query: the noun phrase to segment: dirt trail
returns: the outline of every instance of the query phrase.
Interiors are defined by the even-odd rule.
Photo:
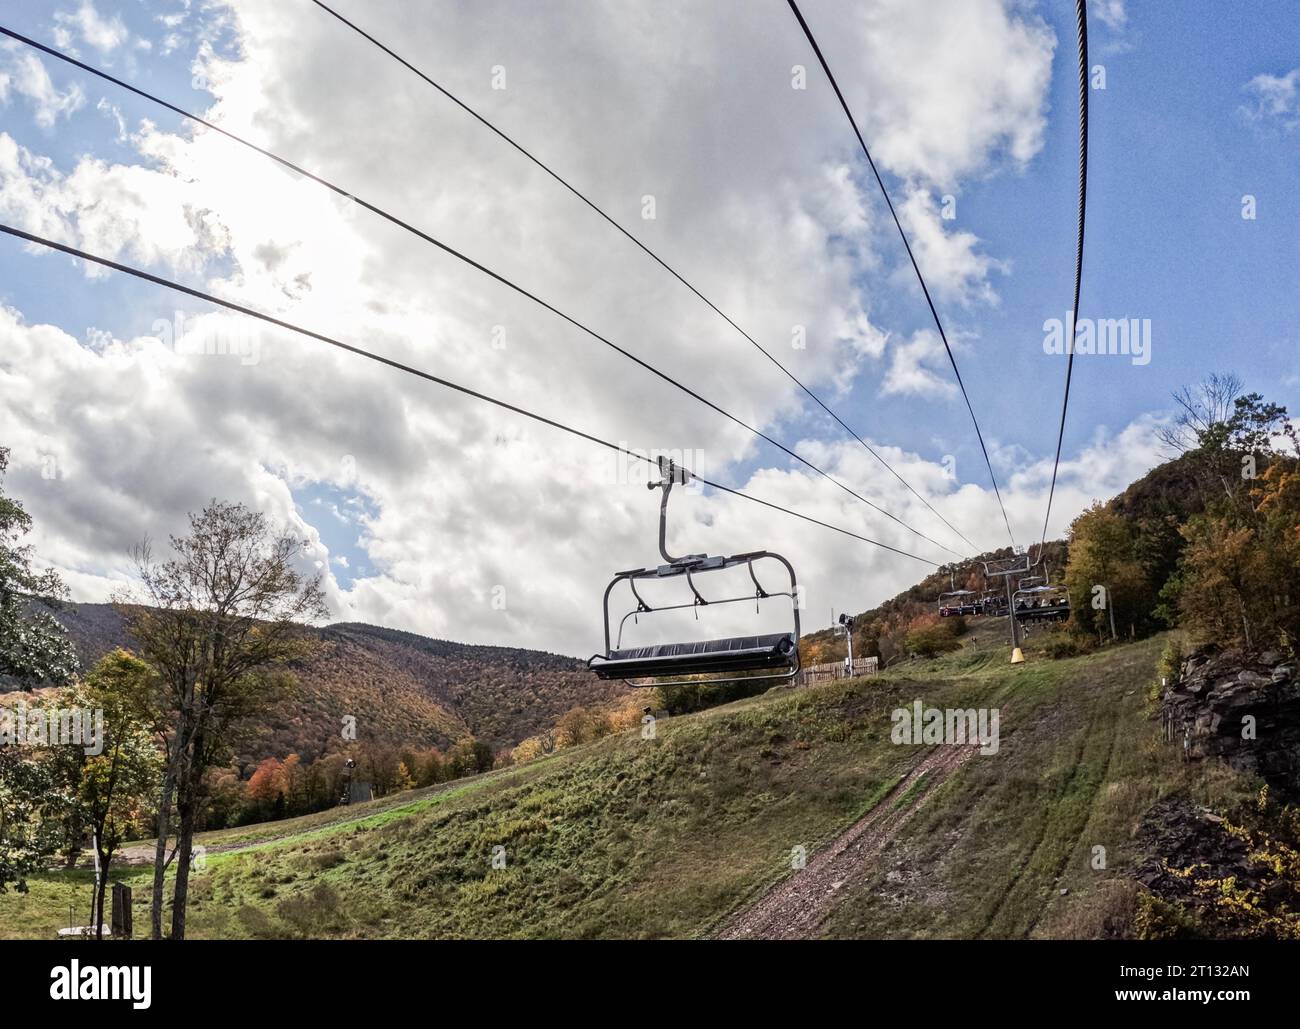
[[[806,867],[775,886],[753,904],[736,915],[716,934],[719,939],[813,939],[835,906],[839,891],[865,879],[872,870],[869,862],[876,857],[923,804],[931,791],[978,753],[978,746],[939,746],[929,753],[884,797],[869,812],[810,859]],[[919,785],[918,793],[904,804],[898,802]]]

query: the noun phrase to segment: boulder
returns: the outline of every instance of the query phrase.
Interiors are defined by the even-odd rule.
[[[1282,654],[1270,651],[1254,659],[1238,651],[1217,652],[1205,648],[1189,656],[1182,664],[1178,681],[1165,689],[1161,706],[1166,739],[1182,743],[1189,759],[1221,759],[1235,768],[1260,776],[1286,798],[1300,798],[1300,682],[1294,661],[1284,661]]]

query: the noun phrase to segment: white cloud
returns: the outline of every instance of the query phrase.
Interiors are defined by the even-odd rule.
[[[119,141],[125,141],[128,135],[126,123],[120,109],[105,98],[101,97],[96,105],[96,110],[110,118],[115,126],[116,136]]]
[[[7,70],[0,71],[0,105],[7,101],[10,90],[30,101],[33,107],[35,123],[43,129],[52,128],[60,118],[66,118],[83,106],[86,98],[80,85],[73,83],[62,93],[54,85],[42,62],[30,53],[17,53],[0,49],[0,54],[10,54],[11,59]]]
[[[1128,17],[1125,5],[1125,0],[1088,0],[1088,8],[1091,14],[1113,32],[1120,32],[1124,30],[1127,24]]]
[[[1010,269],[1006,262],[997,260],[978,250],[981,240],[971,232],[963,230],[945,232],[938,205],[928,190],[911,189],[899,206],[899,212],[914,252],[928,284],[939,296],[956,300],[967,305],[977,302],[996,304],[999,298],[988,278],[993,271],[1005,273]],[[912,275],[912,268],[899,269],[905,281]]]
[[[819,6],[807,12],[811,27],[817,32],[876,158],[896,174],[947,190],[961,177],[981,173],[999,159],[1023,166],[1041,149],[1046,121],[1047,89],[1056,42],[1053,31],[1037,16],[1028,14],[1023,5],[995,0],[884,0],[823,14]],[[856,31],[843,31],[843,24],[856,20]]]
[[[60,46],[66,46],[73,30],[87,44],[104,54],[110,53],[124,43],[130,36],[120,16],[114,15],[106,18],[100,15],[91,0],[84,0],[75,11],[55,13],[55,21],[60,27],[63,41]]]
[[[883,392],[888,395],[909,395],[946,397],[955,396],[957,388],[943,363],[947,358],[938,332],[930,330],[919,330],[909,340],[899,341],[892,348],[890,365],[884,381]]]
[[[187,183],[177,177],[138,165],[110,164],[94,158],[84,158],[65,176],[50,162],[16,143],[8,134],[0,133],[0,213],[8,223],[111,258],[127,255],[148,264],[164,261],[176,269],[196,269],[221,250],[221,228],[210,213],[197,207],[198,198]],[[104,275],[99,269],[87,268],[87,275]]]
[[[130,314],[140,338],[84,344],[54,327],[27,325],[15,311],[0,316],[0,438],[14,447],[11,486],[37,516],[39,551],[65,571],[82,599],[99,599],[125,575],[129,544],[182,528],[185,514],[214,496],[247,502],[303,529],[324,572],[334,613],[453,638],[589,653],[597,638],[598,599],[609,571],[655,561],[656,510],[641,467],[623,470],[589,445],[341,353],[278,332],[257,330],[256,363],[166,345],[175,298],[159,290]],[[782,10],[742,20],[712,5],[656,6],[652,33],[637,6],[468,5],[455,17],[412,21],[398,3],[366,6],[367,27],[440,71],[450,88],[548,160],[665,257],[813,388],[829,393],[880,375],[885,393],[952,394],[937,336],[923,332],[894,341],[875,313],[883,220],[875,191],[846,144],[842,115],[823,93],[789,89],[790,27]],[[135,165],[87,157],[65,168],[0,134],[0,211],[7,220],[97,251],[179,271],[179,277],[634,447],[701,449],[708,472],[761,496],[941,561],[949,557],[825,482],[794,471],[752,437],[543,311],[420,242],[211,133],[168,132],[146,123],[128,137],[141,156]],[[508,147],[310,5],[240,4],[228,13],[241,46],[237,60],[204,51],[199,64],[214,99],[208,117],[356,190],[514,278],[753,424],[769,430],[804,410],[801,392],[687,291]],[[820,4],[809,19],[853,58],[830,56],[878,130],[881,160],[908,179],[958,189],[961,177],[1028,160],[1040,146],[1053,37],[1015,1],[950,2],[927,17],[893,0],[880,12]],[[673,540],[687,550],[789,549],[816,610],[872,601],[914,582],[926,567],[732,497],[674,499]],[[918,184],[904,202],[935,285],[971,303],[992,300],[988,276],[1002,267],[970,233],[944,234]],[[295,510],[293,492],[320,483],[368,501],[356,519],[364,574],[343,590],[330,569],[343,566]],[[884,440],[872,442],[976,540],[996,546],[996,502],[976,485],[955,488],[941,467]],[[946,530],[858,445],[805,441],[797,447],[931,535]],[[185,323],[186,342],[229,339],[240,322],[216,313]],[[39,477],[41,447],[57,451],[62,478]],[[510,88],[491,91],[487,68],[505,64]],[[655,195],[659,217],[641,221],[641,197]],[[794,326],[806,328],[806,348],[791,346]]]
[[[1300,67],[1280,76],[1264,73],[1257,75],[1246,84],[1244,90],[1250,97],[1251,103],[1240,110],[1248,120],[1256,122],[1274,121],[1287,129],[1293,129],[1300,125]]]

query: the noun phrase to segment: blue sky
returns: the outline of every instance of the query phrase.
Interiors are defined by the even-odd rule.
[[[557,494],[544,465],[588,459],[535,431],[342,363],[327,377],[281,348],[267,369],[173,363],[138,343],[175,309],[199,316],[204,306],[115,275],[90,278],[71,261],[0,241],[0,301],[25,326],[56,325],[74,347],[38,373],[78,365],[78,346],[123,375],[121,407],[99,424],[139,423],[117,456],[149,477],[130,485],[92,467],[95,442],[59,425],[57,405],[86,403],[71,392],[0,424],[16,449],[11,486],[49,527],[41,541],[83,599],[96,599],[125,574],[122,558],[77,535],[71,511],[100,512],[110,496],[132,514],[113,539],[163,534],[207,495],[232,493],[309,529],[338,614],[467,638],[581,644],[584,600],[605,564],[635,565],[645,492]],[[845,419],[933,485],[935,502],[982,545],[999,545],[985,470],[964,408],[950,387],[888,387],[929,316],[849,130],[785,8],[719,3],[641,24],[634,8],[581,5],[522,11],[503,2],[467,7],[446,0],[416,19],[402,4],[340,5],[424,59],[441,78],[615,211],[629,211],[649,182],[699,222],[635,227],[810,381]],[[1300,233],[1299,5],[1274,0],[1234,3],[1094,3],[1091,64],[1103,66],[1106,88],[1092,90],[1089,202],[1082,317],[1150,319],[1151,362],[1088,354],[1077,359],[1065,453],[1077,464],[1052,531],[1157,460],[1149,432],[1177,387],[1229,370],[1269,397],[1300,410],[1300,295],[1295,282]],[[0,3],[0,22],[187,107],[239,125],[262,141],[458,241],[628,343],[788,441],[807,441],[840,475],[863,474],[894,509],[936,531],[818,412],[632,248],[462,115],[306,4],[265,6],[175,1]],[[717,434],[717,425],[521,305],[277,170],[250,173],[165,111],[46,58],[52,95],[18,84],[24,47],[0,44],[0,131],[47,170],[22,172],[34,202],[6,201],[5,221],[51,217],[83,243],[92,221],[124,261],[277,305],[278,313],[362,337],[632,443],[704,440],[724,481],[809,499],[811,486],[777,453]],[[1061,398],[1064,359],[1043,353],[1044,319],[1066,317],[1072,287],[1077,155],[1073,4],[979,0],[995,55],[963,53],[961,33],[927,37],[896,0],[868,6],[809,0],[806,7],[901,206],[909,196],[956,196],[956,219],[935,223],[949,257],[969,232],[980,267],[957,273],[934,267],[939,307],[1003,484],[1025,478],[1011,509],[1019,542],[1036,538]],[[916,565],[850,563],[831,546],[799,540],[825,584],[816,601],[858,609],[915,580]],[[924,74],[942,82],[954,67],[1008,101],[942,94],[928,111],[880,71],[880,48],[924,55]],[[533,564],[508,627],[462,610],[484,600],[523,550]],[[861,315],[872,330],[806,356],[783,349],[790,321],[810,320],[817,338]],[[501,367],[453,342],[499,319],[523,337]],[[788,525],[740,519],[715,501],[690,516],[695,529],[784,536]],[[151,214],[183,237],[197,210],[220,227],[216,237],[142,251]],[[41,446],[59,450],[73,469],[62,495],[47,494],[34,476]],[[184,461],[169,453],[168,416],[205,437]],[[858,509],[827,506],[832,520],[902,544]],[[3,380],[12,400],[35,394],[41,375],[11,364]],[[806,98],[770,86],[794,60],[810,65]],[[515,70],[515,92],[491,93],[484,70],[500,59]],[[587,518],[612,535],[585,549],[564,531]],[[126,195],[145,211],[119,230],[101,220]],[[716,138],[722,121],[735,136],[706,159],[683,141]],[[965,154],[942,107],[979,124]],[[1041,115],[1025,155],[1011,154],[1020,125]],[[950,384],[946,361],[927,355],[918,370]],[[933,0],[934,18],[958,19],[962,6]],[[560,579],[565,600],[558,604],[533,584]],[[672,332],[702,345],[653,351]],[[955,457],[956,483],[933,477],[947,455]],[[504,437],[533,457],[516,467]],[[1254,196],[1258,217],[1241,218],[1244,195]],[[124,185],[108,168],[146,172]],[[1051,69],[1037,95],[1032,70]]]
[[[1151,319],[1152,361],[1137,368],[1124,357],[1077,358],[1066,450],[1086,442],[1100,426],[1122,426],[1145,412],[1167,406],[1170,392],[1216,371],[1235,371],[1254,389],[1300,412],[1300,281],[1300,134],[1273,122],[1257,123],[1242,114],[1252,103],[1244,85],[1261,72],[1283,75],[1300,63],[1300,5],[1272,2],[1198,5],[1171,1],[1132,4],[1122,41],[1093,18],[1091,64],[1105,66],[1107,89],[1091,91],[1089,199],[1081,317]],[[978,332],[978,348],[957,356],[986,435],[1041,457],[1054,445],[1063,379],[1061,361],[1042,358],[1043,320],[1064,317],[1070,306],[1074,262],[1077,146],[1072,4],[1039,6],[1060,40],[1052,78],[1050,126],[1042,152],[1022,174],[1000,174],[969,186],[958,198],[959,221],[1011,265],[1011,274],[995,277],[1002,304],[974,315],[939,305],[948,328]],[[958,455],[960,477],[980,480],[984,470],[964,411],[954,401],[933,407],[910,397],[879,397],[865,380],[846,405],[852,424],[870,427],[886,423],[912,447]],[[929,316],[919,292],[909,288],[890,303],[902,326],[926,328]],[[1258,218],[1242,220],[1242,196],[1256,196]]]

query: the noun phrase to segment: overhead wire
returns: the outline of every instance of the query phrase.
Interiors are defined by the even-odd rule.
[[[413,366],[238,303],[157,275],[6,224],[0,224],[0,233],[68,255],[171,290],[277,327],[439,385],[451,390],[535,421],[648,464],[656,463],[651,457],[509,402]],[[936,562],[815,517],[692,473],[693,477],[703,485],[819,526],[904,557],[937,567]]]
[[[1070,309],[1070,330],[1067,337],[1067,365],[1060,422],[1051,482],[1040,542],[1039,555],[1041,559],[1048,529],[1059,468],[1069,400],[1075,352],[1075,339],[1083,268],[1088,162],[1089,79],[1086,0],[1076,0],[1076,14],[1079,90],[1079,182],[1077,212],[1077,242],[1075,260],[1073,302]]]
[[[928,499],[914,488],[893,466],[835,411],[773,354],[681,273],[638,237],[548,164],[487,118],[429,75],[372,34],[321,0],[312,0],[318,7],[407,69],[535,165],[630,241],[693,294],[745,339],[796,385],[888,471],[914,496],[951,531],[973,549],[975,544],[935,508]]]
[[[839,479],[778,440],[723,408],[691,388],[525,288],[443,241],[317,174],[206,119],[80,60],[0,25],[0,33],[26,45],[128,91],[237,143],[350,201],[421,239],[535,303],[677,389],[713,410],[829,481],[848,494],[923,540],[957,557],[962,555],[912,526],[883,507],[849,487]]]
[[[883,180],[842,91],[816,39],[795,0],[787,1],[815,54],[850,124],[871,169],[902,241],[923,293],[972,421],[1013,549],[1017,548],[1014,535],[978,420],[951,347],[929,290]]]

